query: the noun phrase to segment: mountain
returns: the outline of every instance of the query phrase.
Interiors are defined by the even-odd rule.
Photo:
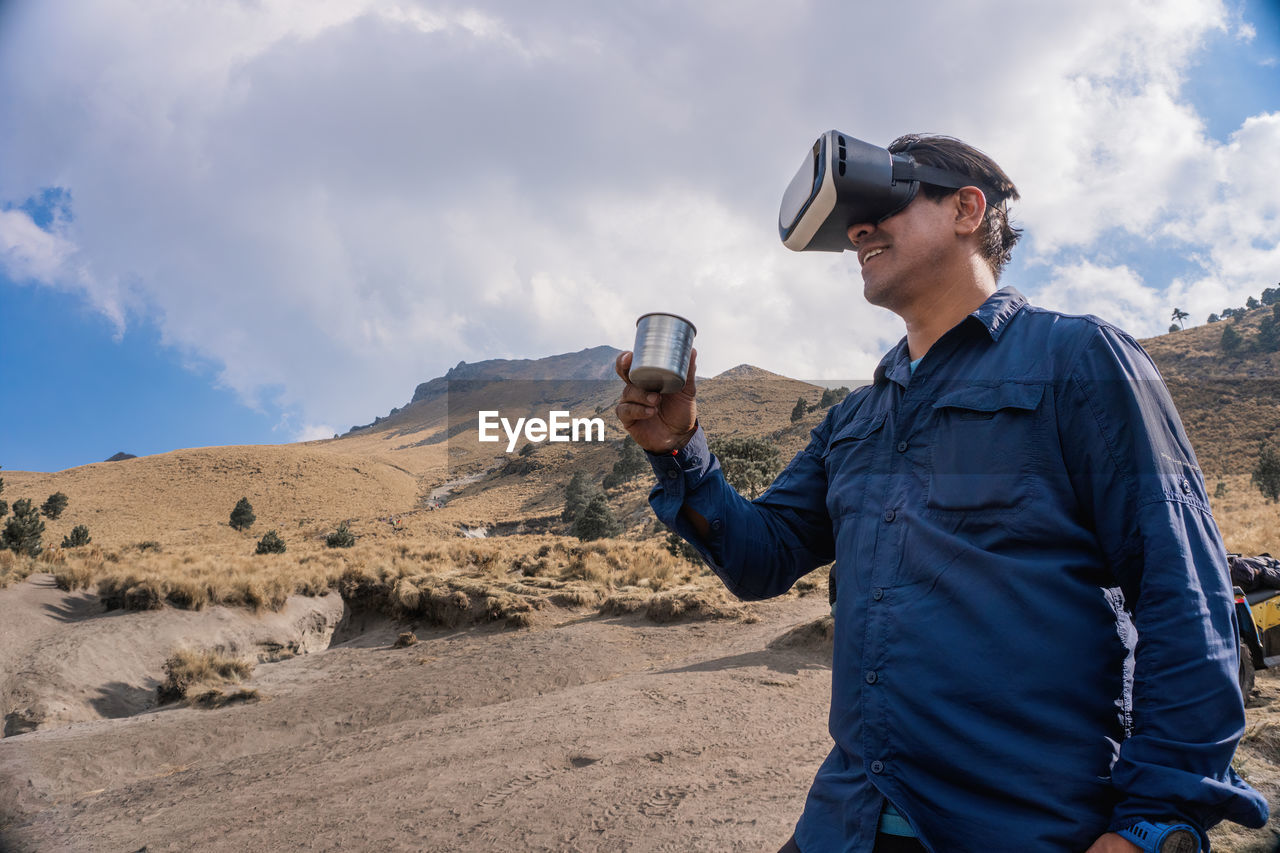
[[[414,392],[411,403],[427,400],[446,392],[451,384],[464,381],[479,382],[502,380],[611,380],[616,378],[614,363],[621,351],[609,346],[597,346],[579,351],[536,359],[491,359],[471,364],[461,361],[444,375],[418,385]]]
[[[1220,322],[1207,324],[1141,341],[1156,363],[1169,388],[1211,490],[1215,480],[1249,474],[1257,460],[1260,444],[1280,436],[1280,352],[1268,352],[1258,346],[1258,335],[1267,319],[1274,319],[1273,306],[1264,306]],[[1235,353],[1224,352],[1221,340],[1228,327],[1243,339],[1244,345]]]

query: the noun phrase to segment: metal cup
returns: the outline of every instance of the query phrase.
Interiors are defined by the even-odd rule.
[[[645,390],[666,394],[678,392],[685,386],[696,328],[690,321],[677,315],[656,312],[643,315],[638,319],[632,364],[629,373],[630,382]]]

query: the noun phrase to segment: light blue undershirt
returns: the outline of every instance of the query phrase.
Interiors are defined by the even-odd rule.
[[[909,367],[912,374],[913,374],[923,358],[923,356],[915,360],[909,362]]]

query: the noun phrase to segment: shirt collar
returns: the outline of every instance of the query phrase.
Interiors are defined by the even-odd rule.
[[[993,293],[979,308],[967,315],[963,322],[970,323],[976,322],[982,326],[994,341],[998,341],[1008,323],[1027,303],[1025,298],[1015,287],[1007,286]],[[905,385],[910,376],[907,340],[905,335],[897,345],[886,353],[874,371],[873,382],[878,384],[887,377]]]
[[[1011,318],[1028,303],[1025,298],[1015,287],[1009,286],[995,292],[976,310],[965,319],[973,318],[984,326],[993,340],[997,341]]]

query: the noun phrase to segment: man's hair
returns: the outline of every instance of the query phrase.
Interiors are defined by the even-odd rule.
[[[998,280],[1014,249],[1023,229],[1011,227],[1006,202],[1019,199],[1018,190],[1006,174],[988,155],[953,137],[930,134],[907,134],[893,141],[888,148],[889,152],[910,154],[919,164],[942,168],[973,178],[976,186],[982,189],[988,203],[980,236],[982,253]],[[922,182],[920,192],[926,197],[935,201],[957,191]]]

